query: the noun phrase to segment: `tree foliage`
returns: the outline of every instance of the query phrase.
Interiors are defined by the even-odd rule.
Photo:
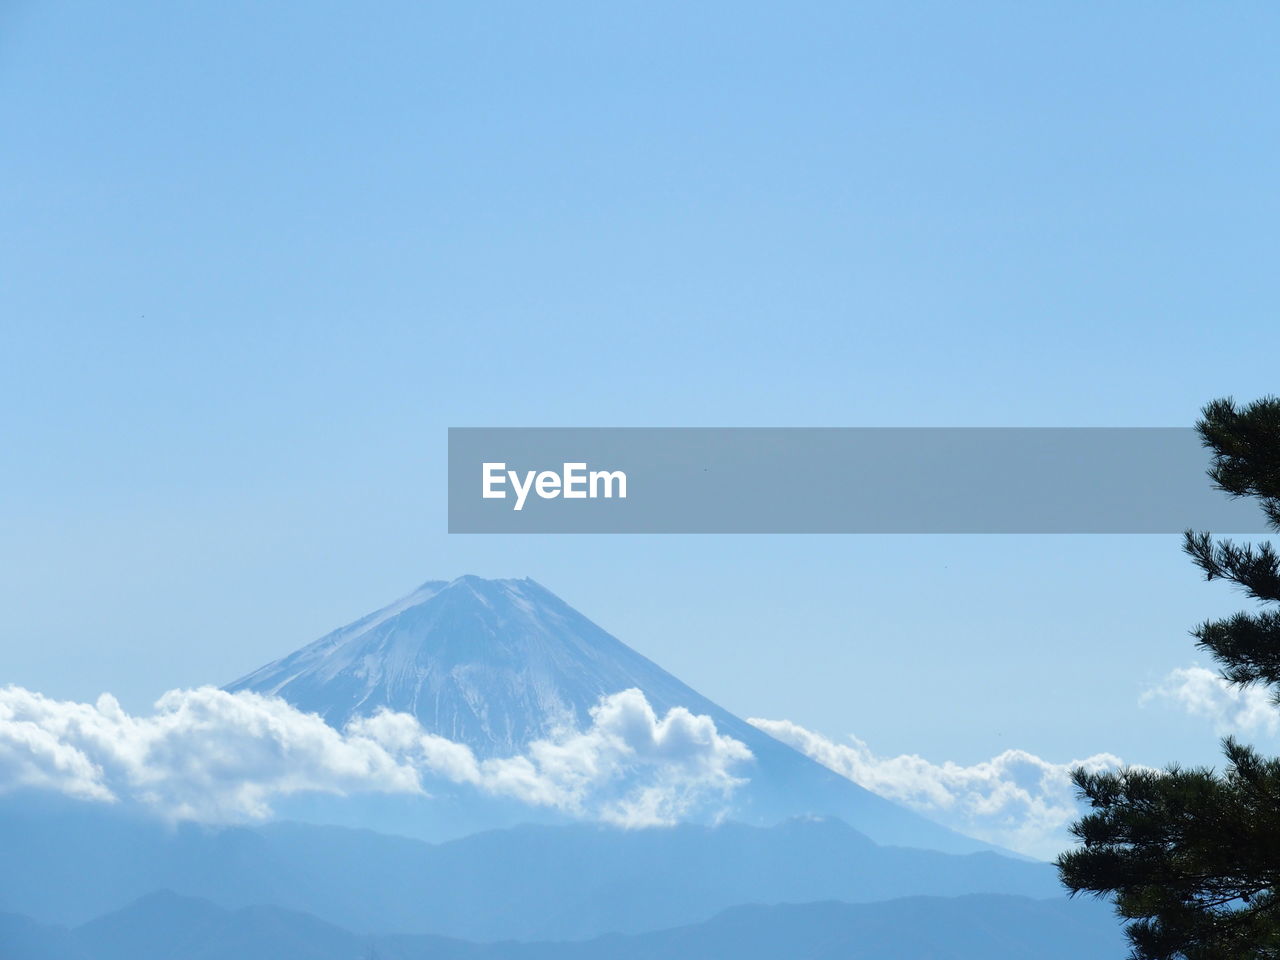
[[[1222,772],[1204,768],[1135,769],[1098,773],[1075,770],[1074,781],[1090,811],[1071,828],[1080,845],[1058,858],[1059,875],[1071,892],[1111,897],[1124,921],[1136,960],[1280,960],[1280,759],[1264,757],[1230,737],[1224,742],[1225,766]],[[1192,631],[1198,647],[1210,653],[1227,681],[1239,685],[1262,683],[1280,690],[1280,611],[1266,605],[1280,605],[1280,557],[1271,543],[1241,545],[1200,532],[1186,531],[1183,548],[1208,579],[1232,583],[1265,608],[1204,623]],[[1209,475],[1216,487],[1232,496],[1257,498],[1273,530],[1280,530],[1280,399],[1269,397],[1239,407],[1230,397],[1207,404],[1196,429],[1214,457]]]

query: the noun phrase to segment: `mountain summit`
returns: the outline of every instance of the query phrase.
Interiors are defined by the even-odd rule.
[[[773,823],[794,816],[837,816],[878,842],[958,852],[991,849],[879,797],[790,748],[712,702],[612,636],[532,579],[494,581],[465,575],[452,581],[430,581],[406,596],[230,684],[226,689],[278,696],[340,728],[353,717],[373,714],[381,707],[413,714],[427,731],[464,743],[482,757],[509,756],[564,725],[584,726],[600,697],[637,687],[660,715],[677,706],[713,719],[719,732],[745,743],[754,756],[748,783],[734,795],[733,818],[754,823]]]
[[[227,686],[229,691],[246,690],[278,696],[340,728],[355,716],[373,714],[380,706],[413,714],[428,731],[468,744],[479,756],[507,756],[562,725],[582,726],[600,697],[634,687],[641,689],[657,711],[704,702],[698,694],[587,619],[534,580],[487,580],[469,575],[452,581],[430,581],[401,599]]]

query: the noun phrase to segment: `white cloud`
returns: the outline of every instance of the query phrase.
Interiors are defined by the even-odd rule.
[[[411,715],[386,712],[356,721],[340,732],[278,699],[245,692],[231,694],[211,687],[167,692],[149,716],[131,716],[108,694],[92,704],[53,700],[20,687],[0,688],[0,791],[22,788],[51,789],[90,801],[138,801],[171,818],[218,822],[268,816],[272,798],[304,791],[422,793],[424,781],[443,780],[588,817],[628,825],[670,823],[705,803],[726,799],[740,782],[731,771],[752,756],[743,744],[718,734],[712,719],[675,708],[659,720],[641,692],[633,689],[601,699],[586,730],[565,729],[530,746],[524,755],[479,761],[469,747],[426,732]]]
[[[1212,670],[1194,666],[1172,670],[1159,684],[1145,692],[1139,701],[1144,704],[1159,701],[1167,701],[1178,705],[1190,715],[1209,720],[1219,734],[1263,734],[1274,735],[1280,732],[1280,712],[1266,687],[1256,685],[1243,687],[1228,682]]]
[[[708,801],[725,800],[741,782],[732,769],[751,759],[751,752],[741,742],[719,734],[712,719],[675,707],[659,720],[642,692],[635,688],[605,697],[591,711],[591,724],[583,732],[567,727],[549,738],[531,743],[524,754],[515,757],[478,760],[469,748],[424,731],[410,716],[385,712],[351,723],[348,735],[367,737],[406,762],[490,792],[627,826],[643,826],[674,822]]]
[[[216,821],[267,816],[271,797],[306,791],[346,792],[353,791],[416,792],[421,789],[418,774],[369,740],[345,737],[314,715],[301,713],[281,700],[250,694],[232,694],[210,687],[166,693],[156,704],[154,714],[144,717],[127,714],[113,697],[104,694],[93,704],[54,700],[15,686],[0,690],[0,789],[20,787],[50,788],[88,800],[136,800],[175,818]]]
[[[938,765],[914,754],[882,758],[856,737],[840,744],[791,722],[751,719],[753,725],[869,790],[907,806],[961,832],[1033,856],[1050,858],[1071,845],[1066,828],[1079,814],[1069,771],[1080,765],[1095,770],[1121,767],[1121,760],[1107,753],[1068,763],[1054,764],[1021,750],[1008,750],[989,760],[968,767],[948,761]]]

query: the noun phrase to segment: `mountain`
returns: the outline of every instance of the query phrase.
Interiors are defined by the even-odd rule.
[[[837,816],[878,842],[956,852],[992,849],[875,795],[767,735],[695,691],[611,635],[533,580],[490,580],[465,575],[450,582],[432,581],[397,601],[227,685],[226,689],[280,696],[304,711],[317,713],[335,727],[384,707],[413,714],[428,731],[466,744],[482,757],[512,755],[567,721],[582,726],[599,697],[638,687],[659,714],[678,706],[712,717],[719,731],[745,743],[755,757],[748,784],[736,793],[732,818],[763,825],[798,816]]]
[[[1123,938],[1111,913],[1100,904],[1062,900],[1049,903],[1013,897],[911,898],[864,906],[827,902],[800,905],[735,907],[704,923],[634,936],[615,935],[577,943],[474,943],[432,936],[360,936],[312,916],[275,907],[250,907],[229,911],[204,901],[159,892],[72,931],[50,929],[0,916],[0,954],[7,960],[356,960],[375,957],[381,960],[687,960],[692,957],[731,957],[735,960],[972,960],[1075,960],[1122,955]],[[21,927],[21,938],[8,936],[11,929]]]
[[[797,820],[766,828],[734,824],[629,830],[584,823],[556,827],[530,826],[487,832],[440,844],[346,828],[275,822],[254,828],[167,826],[140,813],[37,795],[0,798],[0,851],[23,868],[0,871],[0,909],[49,923],[76,924],[120,908],[153,891],[166,889],[228,908],[268,905],[310,913],[354,931],[436,934],[472,940],[569,940],[612,932],[635,933],[700,922],[735,904],[834,900],[868,902],[912,895],[1013,894],[1037,898],[1062,898],[1053,867],[988,853],[959,855],[878,845],[838,820]]]
[[[507,756],[521,751],[531,741],[549,735],[558,723],[583,724],[601,696],[637,686],[662,709],[699,698],[692,690],[610,635],[533,580],[486,580],[466,575],[451,582],[428,582],[407,596],[227,686],[228,691],[247,690],[279,696],[339,728],[354,717],[374,713],[380,706],[411,713],[430,731],[468,745],[480,756]]]

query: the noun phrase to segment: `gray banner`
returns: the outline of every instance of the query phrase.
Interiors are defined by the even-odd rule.
[[[453,428],[449,430],[449,530],[453,533],[1173,533],[1189,528],[1241,534],[1266,532],[1263,514],[1251,500],[1236,501],[1213,489],[1205,474],[1210,456],[1190,428]]]

